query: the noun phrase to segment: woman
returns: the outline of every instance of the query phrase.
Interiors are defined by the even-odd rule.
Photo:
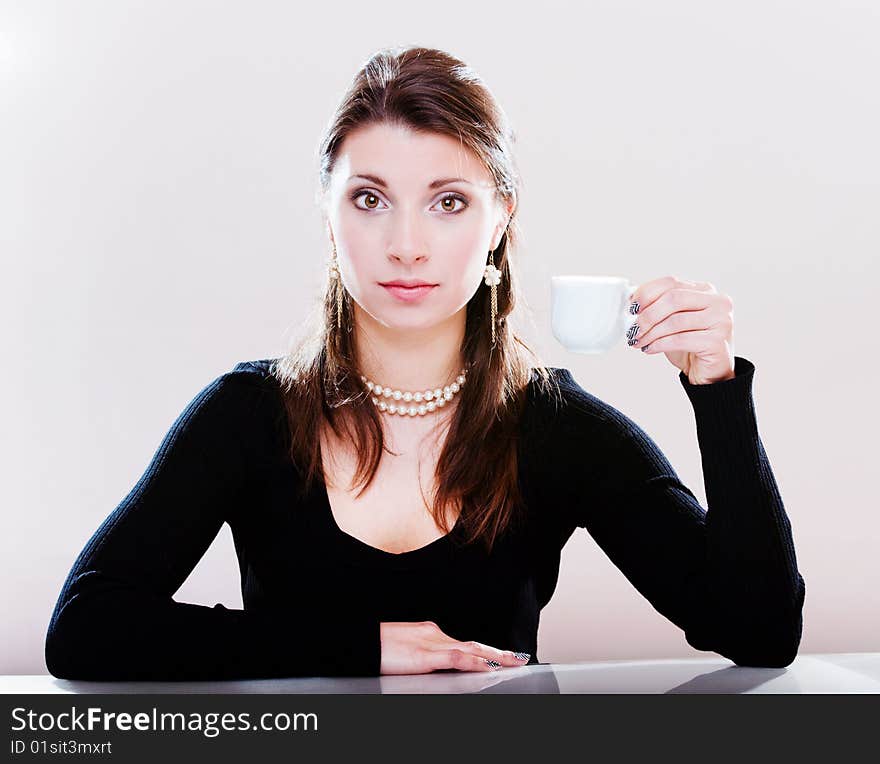
[[[64,585],[47,631],[46,664],[56,677],[98,679],[188,679],[486,671],[537,662],[538,614],[554,592],[562,547],[577,527],[584,527],[633,585],[700,650],[715,651],[740,665],[786,666],[799,647],[805,586],[797,567],[790,526],[757,430],[751,390],[754,365],[732,353],[732,302],[711,285],[665,277],[641,284],[632,296],[630,345],[671,361],[694,408],[710,510],[705,512],[650,437],[629,417],[580,388],[568,370],[528,364],[527,347],[507,326],[517,295],[512,255],[519,188],[510,128],[488,89],[466,65],[440,50],[412,48],[380,51],[360,70],[321,143],[320,200],[331,252],[326,293],[313,330],[287,357],[240,363],[205,387],[180,414],[139,482],[86,543]],[[172,598],[226,521],[232,529],[241,572],[244,610],[177,602]]]

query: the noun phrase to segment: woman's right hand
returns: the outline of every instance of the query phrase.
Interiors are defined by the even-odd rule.
[[[421,674],[443,669],[454,669],[462,671],[496,671],[503,667],[523,666],[528,662],[528,656],[523,660],[518,659],[512,651],[499,649],[474,641],[458,641],[445,634],[434,622],[380,622],[381,659],[380,674]],[[486,660],[497,662],[497,667]]]

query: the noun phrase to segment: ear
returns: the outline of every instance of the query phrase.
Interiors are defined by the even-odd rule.
[[[494,251],[499,245],[501,239],[511,220],[515,206],[514,201],[509,201],[501,211],[500,220],[493,232],[493,236],[491,242],[491,249]]]
[[[325,216],[324,219],[329,239],[332,245],[335,247],[335,240],[333,236],[332,228],[330,224],[329,218]]]

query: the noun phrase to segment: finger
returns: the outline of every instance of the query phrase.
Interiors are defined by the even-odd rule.
[[[429,666],[431,671],[442,669],[454,669],[462,671],[492,671],[499,670],[503,665],[499,662],[467,651],[458,647],[453,648],[433,650],[428,659]]]
[[[643,346],[650,340],[645,340],[651,330],[676,313],[686,314],[690,312],[704,312],[711,304],[712,298],[704,291],[676,287],[667,291],[647,307],[641,308],[627,330],[627,339],[630,346],[636,345]],[[705,326],[710,326],[711,317],[707,314],[701,318]]]
[[[518,666],[522,665],[528,661],[529,655],[524,653],[515,653],[509,650],[503,650],[475,641],[467,641],[457,642],[456,645],[467,652],[473,653],[500,663],[505,666]],[[522,655],[524,659],[517,657]]]
[[[680,332],[657,339],[642,348],[642,351],[648,354],[663,352],[683,351],[693,353],[707,352],[718,345],[718,341],[713,335],[714,330],[696,330],[692,331]]]
[[[682,279],[676,276],[666,276],[642,283],[629,295],[629,301],[638,303],[640,307],[639,314],[668,291],[675,288],[684,288],[704,291],[704,286],[712,287],[706,282],[698,282]]]
[[[641,320],[636,322],[629,332],[629,344],[644,347],[663,337],[682,332],[714,328],[715,324],[711,319],[711,311],[707,309],[698,310],[682,310],[674,312],[663,319],[644,328]]]
[[[467,641],[458,640],[445,633],[434,622],[424,622],[419,626],[425,629],[425,637],[439,647],[457,647],[462,650],[489,658],[505,665],[522,665],[529,660],[531,654],[518,653],[508,650],[502,650],[473,640]]]
[[[462,650],[497,662],[504,666],[521,666],[527,664],[531,656],[527,653],[499,649],[474,640],[466,641],[457,640],[448,635],[431,622],[427,622],[422,626],[434,628],[429,631],[430,639],[443,646],[456,647]]]

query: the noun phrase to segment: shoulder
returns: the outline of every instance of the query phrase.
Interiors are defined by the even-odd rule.
[[[215,377],[202,392],[212,391],[216,400],[214,406],[228,418],[230,432],[234,431],[242,438],[248,449],[262,451],[265,444],[279,444],[278,438],[284,436],[285,412],[280,387],[272,371],[276,358],[237,361],[232,368]]]
[[[248,383],[264,387],[268,384],[273,384],[275,380],[273,373],[274,366],[278,359],[271,358],[267,359],[246,360],[237,362],[231,371],[227,372],[224,376],[231,378],[235,381]]]
[[[581,419],[592,419],[602,422],[620,423],[621,419],[627,419],[626,415],[611,404],[603,400],[583,387],[575,378],[569,369],[560,367],[546,367],[549,378],[545,381],[533,368],[529,388],[528,402],[530,408],[549,420],[558,420],[573,417]]]
[[[536,444],[540,442],[557,451],[588,446],[604,450],[629,444],[639,444],[650,449],[650,437],[633,419],[621,410],[588,390],[577,380],[569,369],[560,367],[547,367],[550,378],[546,383],[538,377],[538,373],[533,369],[526,411],[526,428]]]
[[[270,358],[239,361],[229,370],[221,374],[213,381],[219,386],[228,390],[230,395],[243,399],[277,397],[281,388],[273,372],[276,359]]]
[[[271,366],[274,359],[243,360],[235,363],[232,369],[217,374],[205,384],[195,398],[200,407],[216,411],[218,416],[225,415],[243,415],[247,421],[253,418],[258,409],[274,410],[277,406],[275,400],[278,396],[278,386],[271,372]]]

